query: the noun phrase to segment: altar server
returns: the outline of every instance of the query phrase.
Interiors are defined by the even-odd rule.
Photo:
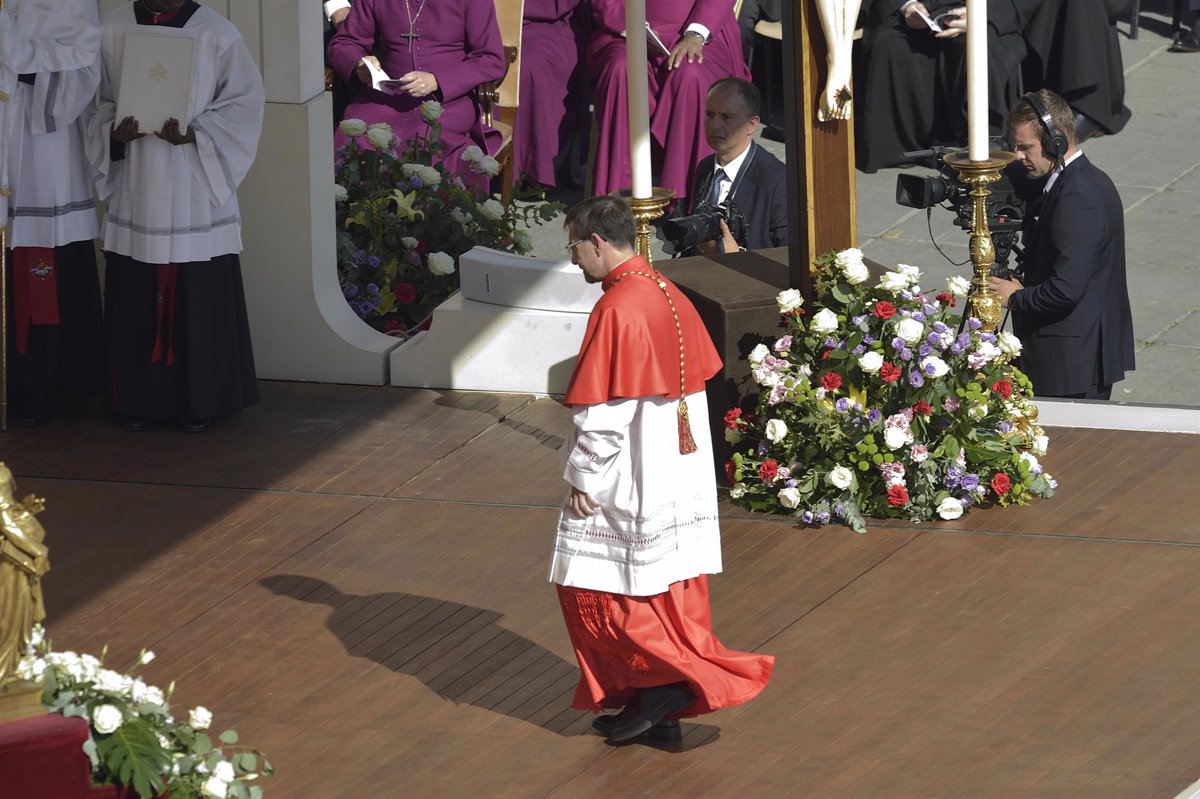
[[[53,419],[56,390],[65,387],[80,394],[98,391],[102,383],[100,291],[93,243],[97,232],[90,166],[86,158],[80,116],[93,101],[100,78],[100,27],[95,0],[9,0],[0,19],[0,148],[0,218],[9,220],[8,325],[8,371],[10,411],[19,424],[31,427]]]
[[[722,571],[719,523],[704,382],[720,369],[721,361],[694,307],[679,289],[635,254],[635,226],[628,204],[606,195],[581,202],[566,217],[571,256],[589,282],[601,283],[605,293],[593,309],[564,402],[572,410],[574,430],[564,446],[569,493],[561,508],[550,571],[582,673],[572,706],[581,709],[623,708],[620,713],[598,717],[592,724],[613,743],[627,743],[645,735],[658,740],[678,740],[679,720],[749,701],[765,687],[775,663],[771,656],[729,650],[716,639],[711,626],[707,576]]]
[[[98,108],[88,127],[89,152],[99,173],[98,190],[107,203],[102,235],[106,261],[106,338],[111,407],[129,429],[138,430],[151,419],[177,418],[186,432],[203,432],[213,416],[232,413],[256,402],[258,397],[240,268],[241,220],[235,191],[253,162],[263,121],[264,91],[261,76],[235,25],[193,0],[138,0],[107,15],[103,23],[103,73]],[[193,59],[190,79],[186,120],[117,119],[125,38],[130,32],[192,38]]]

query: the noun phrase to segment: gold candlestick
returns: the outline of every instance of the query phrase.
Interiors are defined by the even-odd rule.
[[[663,216],[664,210],[674,197],[673,190],[653,186],[651,198],[633,198],[630,190],[623,190],[611,193],[630,204],[637,228],[637,254],[646,259],[648,263],[653,263],[650,251],[650,240],[654,229],[652,223]]]
[[[970,256],[974,268],[973,289],[965,312],[977,318],[982,322],[982,329],[988,332],[995,332],[1002,318],[1003,310],[1001,298],[990,287],[990,273],[996,259],[994,244],[988,222],[986,198],[990,195],[989,185],[998,181],[1002,170],[1016,158],[1015,154],[1007,151],[992,151],[987,160],[973,161],[964,153],[953,153],[946,156],[944,160],[959,173],[960,180],[971,187],[970,195],[973,199],[972,227],[970,237]]]

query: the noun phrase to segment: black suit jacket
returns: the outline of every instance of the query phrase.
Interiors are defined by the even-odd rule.
[[[1010,297],[1015,333],[1024,344],[1019,366],[1031,379],[1036,396],[1064,396],[1083,393],[1094,387],[1110,386],[1134,369],[1134,342],[1126,273],[1123,209],[1118,192],[1109,177],[1081,155],[1064,169],[1043,201],[1038,220],[1025,232],[1024,287]]]
[[[747,222],[746,241],[741,243],[750,250],[788,245],[788,205],[785,167],[782,162],[755,142],[751,142],[751,151],[734,181],[729,198],[743,214]],[[699,163],[694,184],[697,188],[694,197],[697,201],[709,196],[716,155],[709,155]]]

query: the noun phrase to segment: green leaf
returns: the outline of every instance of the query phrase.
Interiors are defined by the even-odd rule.
[[[202,757],[208,754],[212,751],[212,742],[208,735],[204,733],[198,733],[193,746],[193,752],[197,755]]]
[[[252,772],[257,770],[257,757],[251,752],[245,752],[240,755],[240,766],[243,771]]]
[[[238,741],[238,736],[235,730],[229,729],[220,734],[219,739],[222,743],[229,744],[236,744]]]
[[[262,799],[263,793],[263,789],[259,786],[255,785],[250,787],[249,792],[250,799]]]
[[[154,730],[150,725],[135,720],[125,722],[112,733],[96,742],[97,754],[102,763],[117,779],[122,785],[131,786],[142,799],[149,799],[162,793],[165,786],[160,775],[170,768],[170,757],[161,746]]]

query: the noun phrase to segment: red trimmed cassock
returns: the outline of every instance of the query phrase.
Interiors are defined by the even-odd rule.
[[[564,501],[560,516],[550,571],[582,673],[572,707],[595,710],[624,707],[639,689],[686,682],[695,700],[666,718],[689,717],[749,701],[766,686],[775,658],[725,649],[712,631],[706,576],[722,571],[715,482],[704,385],[722,364],[694,307],[675,286],[637,256],[616,267],[603,281],[604,294],[593,310],[564,403],[573,409],[574,433],[564,445],[566,481],[598,502],[599,510],[591,517],[576,517]],[[686,415],[679,416],[682,400],[697,419],[689,425],[697,450],[682,455]]]

